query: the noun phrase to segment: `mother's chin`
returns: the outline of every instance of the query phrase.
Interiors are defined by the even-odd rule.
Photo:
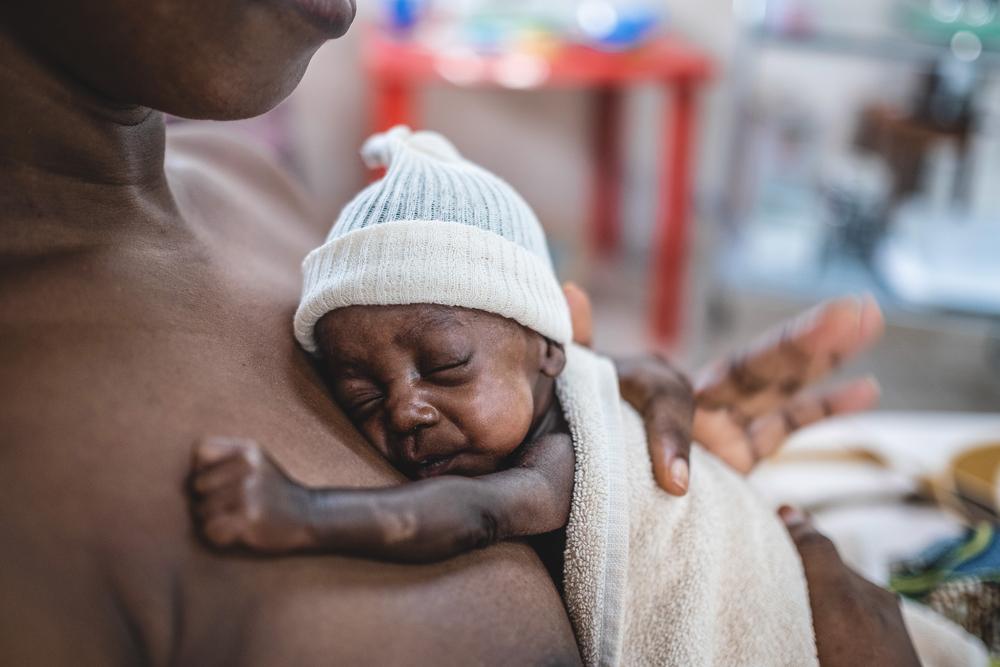
[[[314,53],[328,39],[344,35],[355,17],[355,0],[153,0],[144,3],[129,0],[4,0],[0,5],[0,29],[15,35],[44,62],[59,69],[112,103],[145,105],[177,116],[223,120],[250,117],[272,109],[296,87]]]
[[[271,1],[282,4],[291,4],[308,20],[324,32],[331,38],[336,38],[342,36],[350,26],[356,14],[356,0],[272,0]]]

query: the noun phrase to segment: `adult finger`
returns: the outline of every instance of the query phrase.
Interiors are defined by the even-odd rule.
[[[747,424],[737,413],[724,409],[708,410],[698,406],[695,412],[693,430],[693,440],[701,444],[735,470],[742,474],[748,474],[759,461],[750,441]]]
[[[872,344],[880,337],[884,327],[884,321],[878,305],[870,296],[839,299],[823,304],[777,329],[771,330],[759,338],[743,353],[712,364],[699,375],[696,385],[699,403],[706,406],[738,406],[741,412],[749,417],[763,414]]]
[[[694,404],[690,397],[690,393],[683,395],[660,393],[652,398],[643,414],[649,451],[655,480],[660,487],[672,495],[681,496],[686,494],[690,481],[690,467],[691,431],[694,413]]]
[[[840,557],[832,541],[816,529],[811,517],[803,511],[797,508],[785,505],[779,508],[778,513],[799,553],[806,571],[807,579],[812,579],[810,573],[831,573],[838,569],[830,566],[837,565],[843,567]]]
[[[755,455],[758,459],[770,456],[797,430],[828,418],[867,410],[878,404],[881,391],[876,379],[870,376],[848,382],[825,392],[803,394],[791,400],[778,410],[753,420],[748,427],[748,435]]]
[[[809,354],[834,353],[844,359],[854,356],[881,337],[884,330],[884,317],[876,300],[869,294],[845,297],[826,302],[805,315],[792,328],[793,340]]]
[[[804,384],[810,372],[838,360],[829,358],[827,348],[854,344],[861,319],[862,301],[855,298],[844,298],[825,303],[759,336],[742,352],[714,364],[704,373],[700,375],[696,384],[701,400],[729,403],[742,402],[773,387],[790,382],[798,383],[788,393],[793,393]]]
[[[692,385],[686,376],[677,369],[662,355],[652,355],[616,360],[621,396],[641,414],[645,427],[654,476],[658,485],[672,495],[684,495],[688,489],[690,472],[689,459],[695,405]]]
[[[591,347],[593,343],[593,327],[592,308],[589,296],[585,291],[574,283],[568,282],[563,285],[564,294],[569,308],[573,332],[573,339],[575,343],[587,347]]]
[[[818,531],[807,514],[788,506],[780,508],[779,513],[800,556],[808,588],[819,663],[825,666],[853,667],[857,665],[916,666],[920,664],[895,596],[858,575],[845,565],[832,541]]]
[[[788,505],[783,505],[778,508],[777,513],[788,531],[794,542],[797,536],[801,535],[804,531],[813,529],[811,517],[808,513],[796,507]]]
[[[843,602],[844,597],[849,598],[848,586],[851,582],[849,578],[848,571],[832,541],[817,530],[810,516],[800,509],[783,505],[778,511],[779,517],[783,522],[799,555],[809,590],[810,602],[814,616],[814,625],[818,636],[822,619],[816,617],[818,601],[822,604],[825,596],[835,595],[837,598],[825,598],[827,603]]]

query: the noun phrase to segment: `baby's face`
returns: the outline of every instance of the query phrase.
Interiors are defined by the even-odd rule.
[[[337,310],[321,319],[316,328],[317,341],[332,382],[335,397],[355,425],[388,460],[410,477],[421,478],[444,474],[481,475],[501,469],[546,410],[553,394],[553,379],[562,369],[564,357],[561,349],[511,320],[475,310],[421,304],[401,306],[356,306]]]

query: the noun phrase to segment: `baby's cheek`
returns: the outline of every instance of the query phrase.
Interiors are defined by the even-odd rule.
[[[466,427],[467,434],[478,450],[502,456],[512,453],[523,441],[530,430],[534,409],[532,392],[526,381],[513,379],[496,379],[475,393],[475,399],[469,402],[470,412],[467,416]]]

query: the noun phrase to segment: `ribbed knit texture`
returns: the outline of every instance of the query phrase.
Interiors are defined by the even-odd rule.
[[[441,135],[398,127],[368,139],[361,152],[369,167],[387,166],[385,177],[367,187],[345,206],[324,245],[311,252],[303,264],[304,280],[302,300],[295,317],[295,336],[307,351],[317,351],[313,331],[318,320],[329,311],[352,305],[395,305],[429,303],[478,309],[510,318],[561,344],[570,342],[572,334],[568,310],[551,263],[543,229],[527,203],[503,180],[461,157],[455,148]]]

